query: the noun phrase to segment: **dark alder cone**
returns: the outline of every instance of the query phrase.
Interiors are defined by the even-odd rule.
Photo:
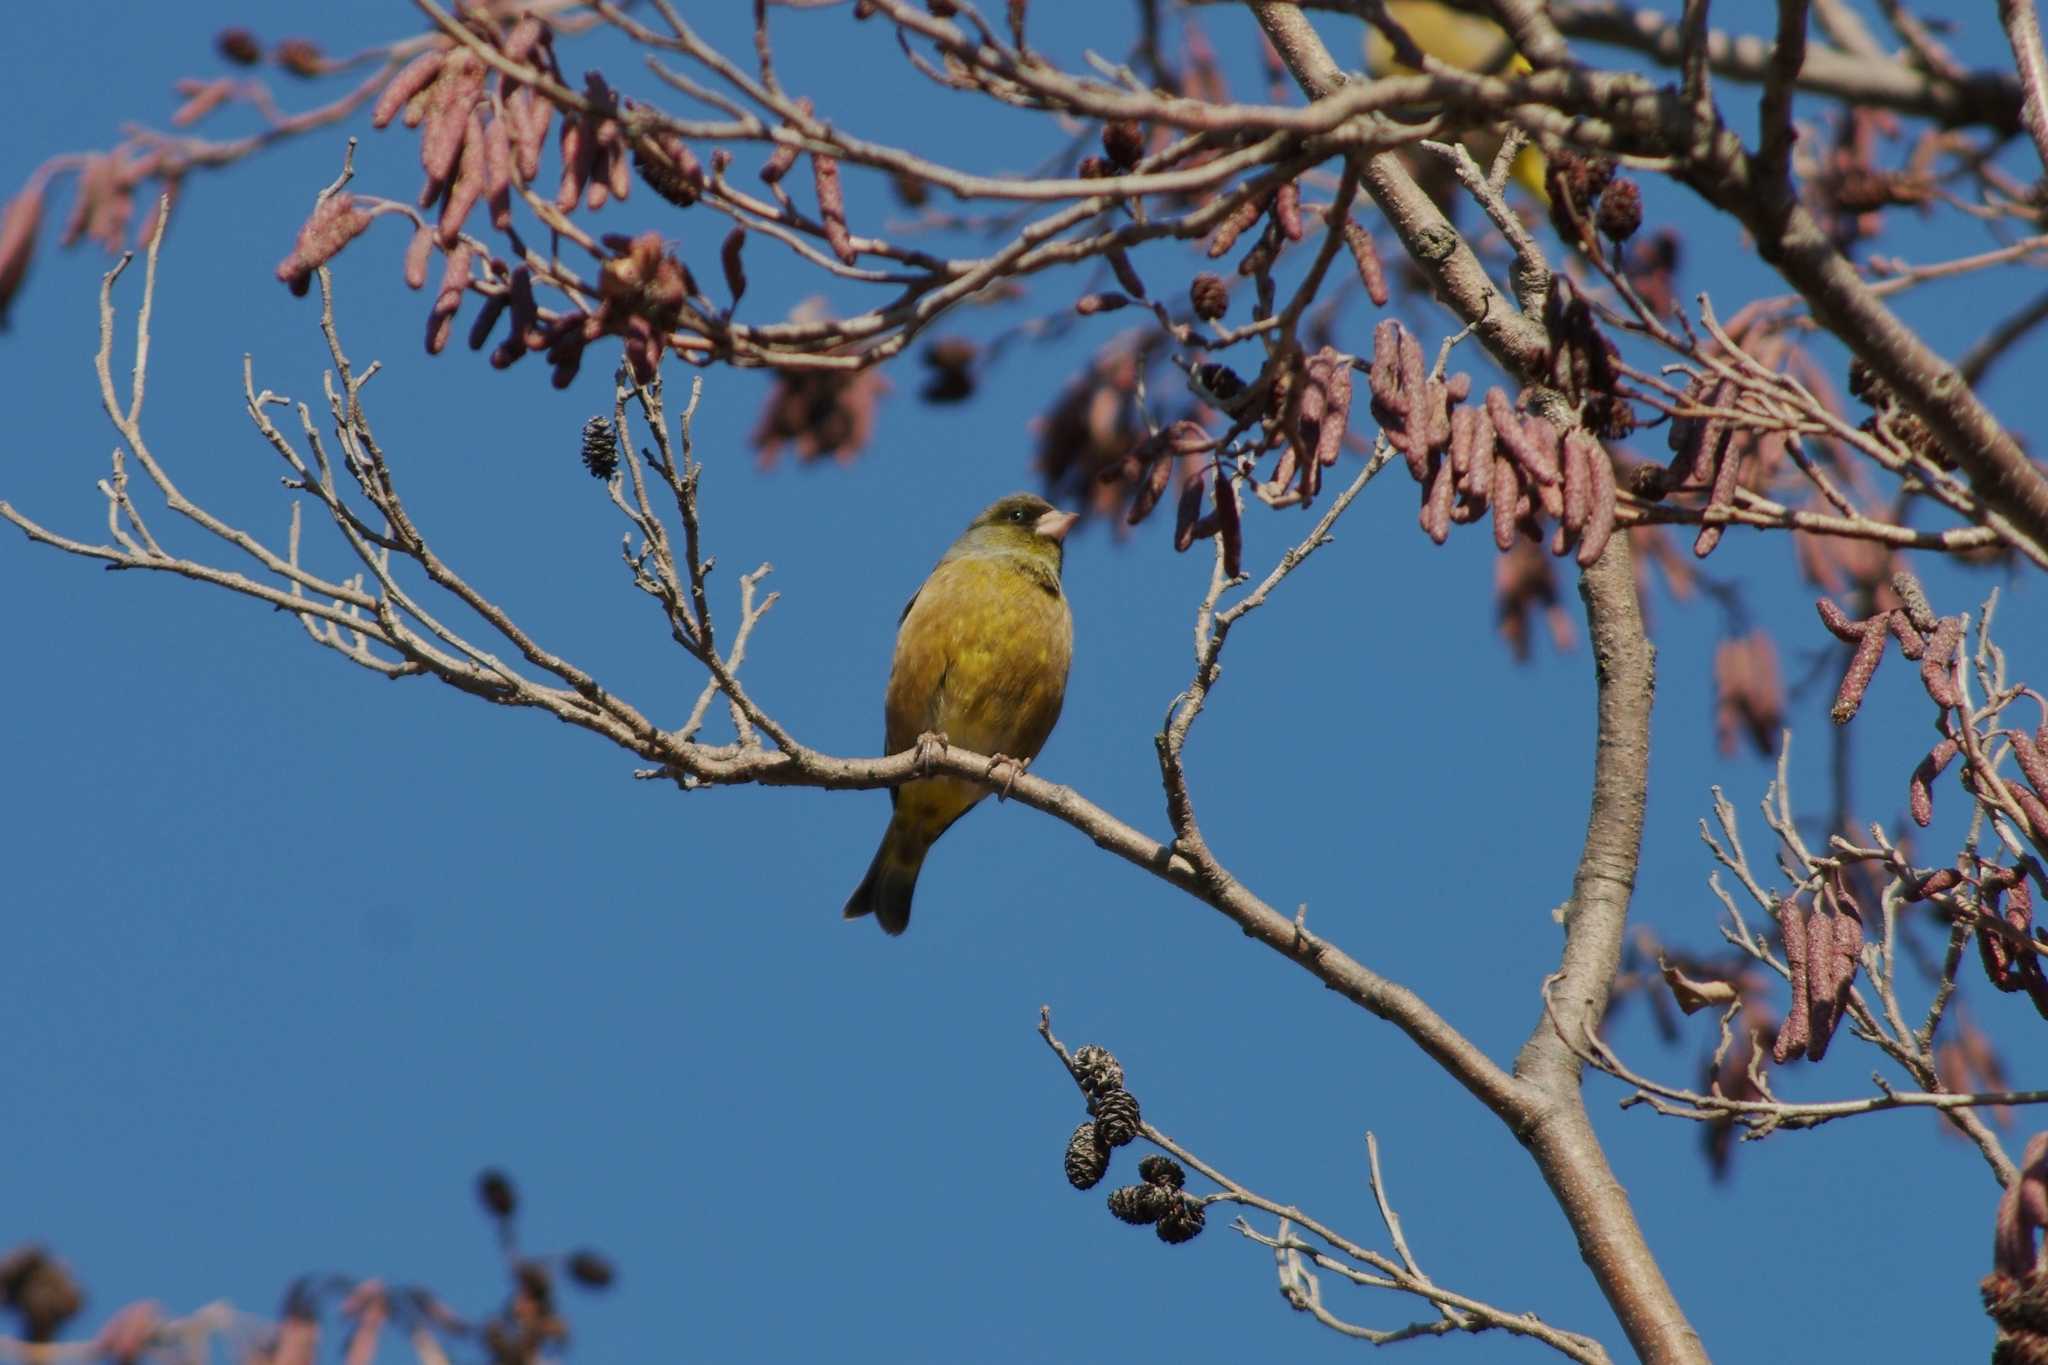
[[[516,1211],[517,1199],[515,1189],[509,1177],[496,1168],[488,1168],[480,1174],[477,1180],[477,1194],[486,1211],[493,1217],[502,1219],[510,1216]]]
[[[1604,158],[1583,156],[1561,149],[1549,156],[1546,172],[1546,185],[1551,201],[1551,215],[1554,227],[1566,241],[1574,241],[1578,232],[1583,230],[1574,226],[1574,219],[1583,224],[1590,219],[1595,202],[1606,188],[1613,175],[1614,162]]]
[[[584,1287],[592,1289],[606,1289],[612,1285],[616,1277],[615,1268],[610,1260],[598,1252],[586,1249],[577,1251],[569,1257],[566,1267],[571,1278]]]
[[[1118,1060],[1105,1048],[1091,1043],[1076,1049],[1072,1056],[1072,1068],[1076,1078],[1085,1092],[1091,1096],[1106,1090],[1120,1090],[1124,1083],[1124,1073]]]
[[[0,1258],[0,1300],[20,1317],[22,1335],[31,1342],[51,1342],[63,1325],[83,1308],[84,1294],[66,1268],[40,1248],[29,1245]]]
[[[899,203],[909,208],[920,208],[926,203],[929,196],[929,188],[926,181],[912,173],[899,171],[891,175],[890,186]]]
[[[1639,186],[1632,180],[1620,179],[1610,183],[1601,196],[1596,221],[1599,232],[1617,244],[1631,238],[1641,225],[1643,215]]]
[[[1900,407],[1894,391],[1859,359],[1851,362],[1848,373],[1848,384],[1851,394],[1873,408],[1873,415],[1860,424],[1860,429],[1881,438],[1888,434],[1894,441],[1948,469],[1953,469],[1955,464],[1919,417]]]
[[[303,78],[311,78],[326,74],[327,64],[317,45],[307,38],[291,38],[280,42],[274,50],[273,57],[277,65],[291,74]]]
[[[1190,1241],[1204,1229],[1206,1218],[1204,1207],[1185,1195],[1176,1195],[1156,1224],[1156,1234],[1162,1242],[1172,1246]]]
[[[595,478],[608,482],[618,471],[618,451],[614,431],[609,421],[602,417],[591,417],[585,424],[582,431],[581,458],[586,469]]]
[[[1151,1155],[1141,1160],[1138,1170],[1141,1179],[1150,1184],[1176,1190],[1181,1189],[1185,1182],[1185,1171],[1174,1159],[1161,1155]]]
[[[1111,1213],[1123,1222],[1139,1226],[1155,1223],[1168,1211],[1175,1196],[1172,1192],[1151,1183],[1120,1187],[1109,1194],[1107,1204]]]
[[[1110,162],[1119,169],[1127,169],[1135,165],[1144,154],[1144,132],[1134,120],[1116,120],[1105,124],[1101,136],[1102,147]]]
[[[1126,1146],[1137,1137],[1141,1120],[1138,1102],[1129,1092],[1119,1088],[1098,1091],[1091,1100],[1089,1108],[1094,1118],[1097,1137],[1107,1148]]]
[[[2023,1282],[2001,1270],[1986,1276],[1979,1286],[1986,1313],[1995,1321],[2003,1334],[1993,1347],[1992,1365],[2037,1365],[2048,1360],[2048,1276],[2035,1275]]]
[[[550,1311],[553,1300],[553,1278],[545,1265],[535,1260],[522,1260],[515,1266],[514,1271],[517,1292],[543,1313]]]
[[[662,198],[679,207],[688,208],[698,201],[704,182],[703,170],[696,157],[682,140],[672,134],[657,133],[633,144],[631,154],[632,164],[643,182]],[[657,143],[666,162],[648,149],[647,142]]]
[[[1223,317],[1227,311],[1229,299],[1227,284],[1221,276],[1208,272],[1196,275],[1190,286],[1190,301],[1196,316],[1205,321],[1214,321]]]
[[[1084,179],[1106,178],[1114,173],[1114,169],[1104,157],[1091,155],[1081,159],[1076,168],[1077,177]]]
[[[215,40],[216,51],[226,60],[238,66],[249,66],[257,64],[262,59],[262,48],[259,40],[249,30],[242,28],[231,28],[220,31]]]
[[[1094,1187],[1106,1173],[1109,1165],[1109,1152],[1097,1139],[1093,1122],[1084,1122],[1075,1129],[1066,1147],[1064,1158],[1065,1176],[1074,1188],[1084,1190]]]
[[[778,369],[773,387],[751,438],[763,468],[770,467],[785,445],[792,448],[798,460],[805,463],[829,456],[843,463],[851,461],[866,445],[873,428],[877,405],[888,383],[874,368],[850,371]]]
[[[933,342],[921,355],[922,362],[933,372],[918,393],[922,400],[935,404],[961,402],[973,395],[975,385],[972,366],[979,353],[975,343],[963,337],[946,337]]]

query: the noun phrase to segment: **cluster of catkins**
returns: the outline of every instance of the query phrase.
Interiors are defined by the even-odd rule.
[[[1078,1190],[1089,1190],[1099,1183],[1107,1172],[1112,1149],[1130,1144],[1138,1136],[1141,1122],[1138,1102],[1124,1087],[1123,1071],[1117,1059],[1103,1047],[1090,1044],[1075,1050],[1071,1063],[1074,1076],[1087,1096],[1090,1119],[1077,1127],[1068,1142],[1063,1163],[1068,1181]],[[1184,1192],[1185,1170],[1168,1156],[1152,1155],[1139,1162],[1140,1183],[1113,1189],[1106,1203],[1114,1216],[1133,1225],[1153,1225],[1160,1240],[1172,1245],[1189,1241],[1203,1230],[1205,1218],[1203,1202]]]
[[[1369,379],[1373,415],[1422,490],[1421,527],[1435,543],[1445,543],[1452,525],[1470,523],[1491,512],[1496,546],[1504,553],[1513,548],[1518,533],[1541,545],[1545,518],[1554,524],[1548,539],[1551,553],[1561,556],[1574,547],[1579,565],[1597,562],[1615,528],[1618,497],[1613,464],[1597,436],[1579,427],[1562,431],[1544,416],[1519,414],[1503,389],[1490,387],[1480,405],[1464,406],[1471,387],[1467,374],[1440,378],[1429,373],[1418,340],[1391,319],[1376,327]]]
[[[1845,886],[1831,882],[1804,916],[1795,896],[1782,899],[1775,909],[1790,974],[1791,1002],[1773,1046],[1773,1060],[1780,1064],[1805,1056],[1818,1063],[1824,1056],[1834,1032],[1843,1019],[1860,960],[1864,936],[1863,912]]]
[[[1946,710],[1959,705],[1952,670],[1963,635],[1964,621],[1960,615],[1935,617],[1917,581],[1904,572],[1894,575],[1893,583],[1903,605],[1879,612],[1861,621],[1852,621],[1830,598],[1817,599],[1816,608],[1827,629],[1841,640],[1856,647],[1840,685],[1830,715],[1837,724],[1846,724],[1857,712],[1885,652],[1888,638],[1897,640],[1900,652],[1909,660],[1919,662],[1922,681],[1931,699]],[[1916,787],[1913,812],[1924,827],[1931,818],[1931,806]],[[1950,742],[1948,755],[1937,762],[1936,773],[1954,753],[1955,745]]]
[[[2040,1235],[2048,1228],[2048,1132],[2034,1135],[2025,1149],[2019,1174],[2002,1194],[1994,1226],[1994,1270],[1979,1283],[1985,1310],[1998,1326],[1999,1336],[1992,1355],[1993,1362],[2030,1362],[2048,1359],[2048,1258],[2044,1258]]]
[[[1979,926],[1977,937],[1980,959],[1991,985],[2003,992],[2025,991],[2041,1016],[2048,1019],[2048,972],[2044,972],[2041,953],[2048,948],[2033,931],[2032,898],[2024,867],[1993,867],[1979,879],[1980,902],[1986,913],[1998,917],[2017,939],[2032,945],[2032,951],[2021,949],[1995,931]]]
[[[500,1311],[482,1323],[480,1336],[493,1361],[524,1361],[540,1359],[568,1339],[568,1325],[559,1309],[552,1266],[558,1263],[572,1282],[587,1290],[602,1291],[613,1285],[617,1273],[610,1259],[595,1251],[580,1250],[563,1257],[528,1257],[517,1254],[513,1220],[519,1203],[516,1187],[503,1171],[489,1167],[477,1176],[476,1195],[495,1226],[511,1272],[511,1293]],[[355,1297],[384,1293],[376,1281],[356,1285]],[[374,1346],[374,1331],[364,1343]]]
[[[1968,725],[1954,673],[1966,628],[1962,615],[1936,616],[1916,578],[1902,571],[1893,575],[1892,586],[1901,604],[1855,622],[1825,597],[1815,603],[1824,624],[1836,637],[1855,646],[1831,713],[1838,724],[1855,716],[1891,641],[1908,660],[1919,662],[1922,686],[1942,711],[1943,737],[1917,765],[1908,781],[1908,807],[1913,819],[1924,828],[1933,822],[1933,784],[1963,750],[1961,726]],[[1976,932],[1980,957],[1990,984],[2004,992],[2024,991],[2044,1018],[2048,1018],[2048,976],[2039,953],[2048,949],[2034,933],[2026,864],[2012,867],[1988,866],[1971,879],[1956,867],[1943,867],[1909,880],[1904,892],[1908,901],[1919,902],[1951,892],[1973,880],[1981,910],[2004,923],[2018,941],[2039,945],[2034,951],[2018,947],[1995,928],[1980,926]],[[2038,847],[2048,843],[2048,719],[2033,735],[2017,728],[2004,730],[2020,772],[2019,779],[2002,779]],[[1967,760],[1961,776],[1966,790],[1979,793],[1985,784],[1974,760]]]
[[[477,253],[461,233],[472,212],[483,203],[495,229],[510,230],[512,190],[534,183],[556,107],[526,83],[489,65],[469,48],[451,44],[423,53],[399,70],[380,93],[370,120],[380,130],[395,121],[418,131],[423,183],[417,229],[404,257],[404,278],[414,290],[426,287],[435,250],[445,259],[427,324],[426,349],[434,355],[446,347],[465,296],[474,290],[486,299],[467,336],[471,350],[482,350],[503,316],[510,315],[510,330],[490,356],[493,367],[504,369],[531,352],[546,352],[557,388],[572,382],[587,344],[604,335],[620,336],[636,376],[647,381],[699,289],[689,271],[655,233],[605,236],[596,308],[553,314],[538,308],[531,271],[486,256],[481,284],[472,280]],[[553,203],[558,210],[593,209],[628,196],[636,167],[672,201],[690,184],[695,160],[680,161],[674,145],[633,146],[621,121],[623,102],[592,72],[584,81],[584,109],[564,116],[558,134],[562,175]],[[308,291],[313,273],[384,213],[405,212],[400,206],[338,192],[321,200],[276,273],[298,295]],[[464,20],[511,63],[530,64],[560,81],[547,24],[530,15],[504,25],[471,11]],[[735,250],[726,251],[727,278],[743,289]]]

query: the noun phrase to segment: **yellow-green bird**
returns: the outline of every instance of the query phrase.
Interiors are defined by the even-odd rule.
[[[1484,74],[1524,74],[1531,66],[1516,50],[1507,32],[1488,18],[1460,11],[1436,0],[1386,0],[1386,13],[1403,29],[1423,53],[1457,69]],[[1415,74],[1413,69],[1395,60],[1393,45],[1377,27],[1367,24],[1365,36],[1366,71],[1374,76]],[[1511,167],[1512,177],[1541,202],[1549,202],[1545,186],[1546,159],[1539,148],[1529,144],[1520,150]],[[1498,131],[1475,131],[1461,139],[1483,170],[1488,170],[1503,141]]]
[[[885,701],[885,751],[900,753],[928,734],[942,735],[953,745],[1023,764],[1038,754],[1060,715],[1072,652],[1072,620],[1061,582],[1064,538],[1078,519],[1035,495],[1019,492],[998,500],[979,514],[946,553],[903,611]],[[873,914],[884,932],[900,935],[908,925],[917,876],[933,842],[988,793],[982,785],[948,775],[911,779],[891,792],[894,813],[868,872],[843,909],[847,919]]]

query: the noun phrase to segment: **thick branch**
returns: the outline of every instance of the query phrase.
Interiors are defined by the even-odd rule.
[[[2014,132],[2020,127],[2021,91],[2010,73],[1988,70],[1969,73],[1959,80],[1880,56],[1866,56],[1822,44],[1809,44],[1796,80],[1799,89],[1860,104],[1875,105],[1949,125],[1982,124],[2000,132]],[[1667,65],[1677,65],[1681,47],[1678,26],[1671,17],[1650,8],[1607,0],[1551,0],[1549,17],[1569,37],[1641,52]],[[1705,41],[1707,61],[1715,74],[1738,81],[1762,83],[1772,67],[1772,46],[1760,37],[1709,30]]]
[[[1361,183],[1393,227],[1410,256],[1430,280],[1438,297],[1477,337],[1510,374],[1525,379],[1540,374],[1548,355],[1547,335],[1539,322],[1523,314],[1496,286],[1470,246],[1391,152],[1357,157]],[[1347,79],[1299,7],[1279,0],[1261,0],[1251,6],[1265,33],[1310,101],[1330,95]]]
[[[1602,1014],[1621,958],[1623,932],[1637,867],[1647,786],[1654,655],[1645,633],[1627,538],[1618,536],[1581,579],[1598,682],[1596,758],[1589,826],[1565,914],[1565,945],[1561,967],[1550,988],[1563,1028],[1574,1029]],[[1668,1286],[1591,1126],[1580,1089],[1582,1063],[1548,1017],[1541,1018],[1517,1060],[1516,1075],[1542,1097],[1519,1132],[1573,1227],[1584,1258],[1643,1361],[1705,1361],[1705,1351]]]

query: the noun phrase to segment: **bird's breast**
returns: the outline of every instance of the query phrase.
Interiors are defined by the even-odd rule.
[[[901,623],[886,705],[887,743],[891,752],[910,746],[919,734],[937,730],[962,747],[1024,759],[1037,755],[1061,710],[1072,650],[1071,616],[1057,583],[1004,556],[968,556],[942,562],[922,588]]]

